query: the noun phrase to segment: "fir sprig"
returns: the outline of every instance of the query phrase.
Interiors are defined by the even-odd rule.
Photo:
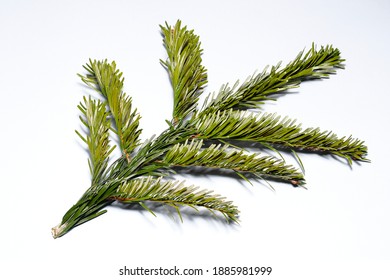
[[[174,95],[174,101],[173,116],[174,122],[185,118],[196,109],[199,97],[202,93],[207,82],[207,73],[205,67],[201,64],[202,60],[201,56],[202,50],[200,46],[199,36],[195,35],[193,30],[187,30],[187,28],[181,26],[180,19],[174,26],[170,26],[166,22],[166,26],[160,26],[164,38],[163,40],[168,56],[166,61],[161,60],[162,65],[167,69],[172,86]]]
[[[346,158],[351,165],[353,160],[366,161],[367,149],[363,141],[350,137],[339,137],[330,131],[322,131],[318,128],[312,128],[302,129],[300,124],[296,124],[296,121],[286,117],[283,118],[275,114],[267,113],[257,114],[244,111],[236,111],[231,109],[226,111],[219,111],[207,114],[203,114],[194,121],[198,133],[197,138],[224,140],[236,140],[257,142],[261,144],[268,144],[290,148],[299,151],[305,151],[321,153],[327,153]]]
[[[237,222],[237,217],[239,212],[236,206],[233,205],[231,201],[227,201],[219,195],[213,195],[211,190],[199,190],[198,187],[192,186],[184,186],[184,182],[174,181],[162,181],[162,178],[155,178],[150,176],[138,179],[122,184],[118,189],[118,194],[112,198],[123,203],[138,203],[147,210],[153,214],[155,213],[143,202],[149,201],[161,203],[175,208],[181,220],[183,219],[180,210],[180,206],[188,206],[196,210],[198,207],[202,207],[213,213],[217,211],[223,215],[228,220]]]
[[[142,131],[138,128],[140,117],[136,110],[132,110],[132,99],[123,92],[124,82],[123,73],[118,70],[115,62],[108,63],[107,60],[101,61],[91,60],[83,67],[88,71],[87,76],[79,75],[83,82],[100,93],[107,101],[112,116],[114,120],[113,130],[118,136],[121,150],[126,156],[129,161],[130,159],[130,155],[139,144],[139,136]]]
[[[106,110],[106,104],[98,100],[93,100],[90,96],[88,99],[84,96],[84,103],[80,103],[78,107],[82,114],[79,119],[84,125],[87,132],[85,135],[76,130],[76,132],[83,141],[87,144],[90,158],[88,159],[88,163],[92,177],[92,184],[97,184],[103,176],[108,164],[109,156],[116,146],[110,147],[109,134],[110,125],[109,114]]]
[[[207,83],[207,72],[202,63],[199,37],[178,22],[173,26],[161,26],[168,57],[162,64],[168,71],[174,94],[173,121],[167,121],[169,127],[159,135],[140,144],[139,113],[133,108],[131,98],[124,93],[124,79],[115,62],[91,60],[85,65],[86,75],[79,75],[85,83],[100,93],[103,101],[85,97],[78,107],[81,112],[80,119],[85,129],[77,133],[87,145],[90,154],[89,165],[92,176],[92,184],[76,203],[64,215],[60,224],[51,230],[55,238],[62,236],[75,227],[106,213],[105,207],[115,201],[122,203],[138,203],[149,211],[154,213],[144,202],[156,202],[174,207],[181,218],[180,206],[188,206],[194,208],[203,207],[213,212],[217,212],[230,221],[238,221],[238,208],[229,201],[206,190],[199,191],[195,187],[171,180],[171,175],[188,167],[226,169],[235,172],[243,179],[248,180],[249,175],[302,185],[305,181],[303,175],[294,167],[275,157],[244,151],[245,144],[255,142],[275,151],[286,148],[295,151],[308,151],[318,153],[327,153],[345,158],[350,164],[354,161],[367,161],[367,148],[361,140],[351,137],[339,137],[330,131],[323,131],[318,128],[303,129],[296,121],[273,114],[249,112],[245,110],[256,108],[266,100],[272,99],[277,94],[298,86],[305,80],[326,78],[344,65],[339,50],[330,46],[321,47],[318,51],[314,46],[306,53],[302,52],[291,62],[282,68],[280,64],[251,77],[241,85],[237,82],[232,88],[225,84],[216,96],[209,94],[201,110],[197,110],[197,102]],[[122,153],[112,164],[108,165],[109,156],[114,148],[110,146],[109,135],[111,131],[117,135]]]
[[[240,85],[238,80],[231,88],[228,84],[223,85],[217,94],[211,94],[207,97],[203,106],[203,113],[208,113],[222,110],[235,109],[245,109],[258,108],[264,101],[274,99],[271,97],[278,93],[284,92],[290,89],[299,87],[300,83],[307,80],[327,78],[331,74],[335,74],[337,68],[343,68],[344,59],[341,58],[339,50],[329,45],[316,50],[314,43],[311,48],[306,54],[302,50],[293,61],[289,63],[282,69],[281,62],[274,66],[268,71],[268,65],[261,73],[253,75]]]
[[[270,178],[276,180],[285,181],[297,185],[304,183],[303,175],[292,166],[288,166],[282,161],[270,156],[263,156],[258,153],[245,154],[243,150],[233,148],[229,145],[213,144],[203,149],[203,141],[199,141],[192,140],[189,144],[187,140],[184,144],[177,144],[170,149],[161,161],[173,166],[188,167],[199,167],[223,169],[231,170],[242,176],[246,174],[251,174],[261,178]]]

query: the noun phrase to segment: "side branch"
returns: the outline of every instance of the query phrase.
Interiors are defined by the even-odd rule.
[[[200,190],[196,187],[192,186],[186,187],[183,182],[178,182],[168,181],[164,182],[159,178],[150,177],[147,177],[136,179],[123,184],[118,188],[118,195],[114,195],[112,198],[124,203],[133,203],[138,202],[149,211],[154,214],[143,202],[146,201],[158,202],[175,208],[181,218],[179,206],[188,206],[195,209],[198,207],[204,207],[213,213],[215,211],[219,212],[229,221],[237,222],[239,212],[236,206],[233,205],[231,201],[225,201],[225,199],[219,195],[212,195],[212,191]]]
[[[328,153],[345,158],[350,164],[353,161],[367,161],[367,148],[361,140],[350,137],[339,137],[335,134],[329,131],[322,131],[318,128],[314,128],[302,129],[300,125],[295,124],[295,121],[288,118],[282,118],[274,114],[264,113],[259,115],[240,111],[229,110],[203,115],[194,120],[194,124],[199,134],[199,138],[204,139],[249,141],[261,143],[281,146],[298,150],[322,153]]]
[[[128,160],[130,159],[130,155],[139,144],[139,137],[141,133],[141,129],[139,127],[140,116],[137,112],[137,110],[132,108],[132,98],[128,96],[123,92],[124,82],[123,73],[118,70],[115,62],[108,63],[107,60],[99,61],[95,60],[91,60],[84,67],[87,71],[87,76],[79,75],[83,82],[101,94],[107,101],[108,106],[113,119],[112,130],[117,134],[121,150]]]
[[[106,111],[106,103],[97,100],[93,100],[90,96],[88,99],[84,96],[83,103],[78,104],[78,107],[81,113],[80,120],[87,130],[84,135],[76,130],[76,132],[83,142],[87,143],[89,154],[88,163],[92,178],[92,185],[96,185],[102,178],[108,164],[109,156],[115,147],[116,146],[110,147],[109,132],[110,127],[109,112]]]
[[[264,101],[272,99],[272,95],[283,92],[293,88],[299,87],[300,83],[307,80],[327,78],[330,74],[334,74],[338,68],[343,68],[344,59],[341,58],[339,49],[329,46],[325,46],[316,51],[314,43],[311,48],[305,55],[303,51],[299,53],[297,57],[283,68],[281,68],[281,62],[275,66],[272,66],[269,72],[267,66],[262,73],[250,77],[240,85],[238,81],[231,87],[227,84],[222,86],[220,90],[216,96],[212,95],[208,96],[203,106],[202,113],[208,113],[215,112],[220,110],[237,109],[249,109],[258,108]]]
[[[166,61],[161,61],[162,65],[167,69],[172,86],[174,95],[174,99],[173,118],[175,123],[185,118],[196,110],[197,104],[199,97],[203,92],[204,88],[207,83],[207,72],[205,68],[202,64],[202,57],[201,59],[202,50],[200,44],[199,36],[195,35],[193,30],[187,30],[187,28],[181,26],[180,20],[173,26],[160,26],[164,39],[164,43],[168,56]]]
[[[227,145],[223,146],[214,144],[206,148],[202,148],[203,141],[199,141],[186,142],[182,144],[177,144],[168,151],[161,161],[167,164],[176,167],[195,167],[214,168],[232,170],[242,177],[246,174],[251,174],[261,178],[268,178],[288,182],[294,185],[299,185],[304,184],[304,179],[302,174],[292,166],[286,164],[280,160],[270,156],[262,156],[258,153],[245,154],[242,150],[233,148]]]

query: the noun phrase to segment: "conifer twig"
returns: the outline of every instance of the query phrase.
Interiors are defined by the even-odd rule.
[[[193,119],[198,133],[197,137],[203,139],[212,139],[235,140],[248,141],[276,145],[291,148],[300,151],[307,151],[321,153],[330,153],[345,158],[350,164],[354,160],[366,161],[367,148],[363,141],[349,137],[337,137],[337,135],[329,131],[322,131],[318,128],[314,128],[302,129],[300,125],[295,124],[295,120],[285,118],[269,113],[257,114],[241,111],[227,110],[201,115],[201,117]]]
[[[279,160],[274,157],[268,156],[262,156],[257,153],[246,154],[241,150],[235,149],[228,145],[221,146],[213,144],[206,148],[202,148],[204,141],[196,141],[192,140],[190,143],[186,142],[182,144],[177,144],[168,151],[161,161],[172,166],[181,167],[197,167],[214,168],[231,170],[237,173],[244,174],[252,174],[262,178],[270,178],[291,183],[294,185],[300,185],[304,184],[304,179],[302,174],[293,167],[285,165],[283,161]]]
[[[202,60],[201,56],[202,50],[200,46],[199,36],[195,35],[193,30],[187,30],[187,27],[182,27],[179,19],[174,27],[170,26],[166,23],[166,26],[159,25],[164,37],[163,41],[168,55],[167,61],[160,60],[162,64],[168,71],[172,86],[174,95],[174,99],[173,118],[175,123],[179,120],[183,119],[196,110],[197,102],[207,83],[207,73],[205,67],[201,65]]]
[[[222,110],[235,109],[245,109],[258,108],[264,101],[274,99],[271,97],[277,93],[283,92],[293,88],[299,87],[300,83],[307,80],[327,78],[330,74],[334,74],[338,68],[343,68],[344,59],[341,58],[339,50],[329,45],[316,50],[314,43],[311,49],[305,54],[302,50],[297,57],[283,68],[281,68],[281,63],[271,67],[270,71],[267,67],[259,74],[250,77],[240,85],[238,81],[231,87],[227,84],[223,85],[217,95],[211,94],[207,97],[203,106],[202,113],[209,113]]]
[[[87,76],[79,75],[83,82],[100,93],[107,101],[111,113],[114,120],[113,130],[118,136],[121,150],[128,160],[130,159],[130,155],[139,144],[139,136],[141,132],[139,125],[140,116],[136,111],[132,109],[132,99],[126,95],[123,91],[124,82],[123,73],[118,70],[115,62],[108,63],[107,60],[99,61],[90,59],[88,63],[84,67],[88,72]]]
[[[197,102],[207,83],[207,72],[202,63],[199,37],[178,22],[173,26],[160,26],[168,56],[167,60],[161,62],[168,72],[174,95],[173,121],[167,121],[169,127],[160,134],[140,144],[139,115],[132,105],[132,99],[123,92],[124,78],[114,62],[91,60],[84,67],[87,72],[85,76],[79,75],[83,82],[100,93],[104,101],[85,97],[78,107],[81,113],[80,119],[85,128],[80,132],[76,131],[89,150],[88,162],[92,177],[90,186],[81,197],[64,215],[60,224],[52,229],[53,238],[58,238],[72,229],[105,213],[105,207],[115,201],[123,203],[137,203],[154,214],[144,202],[156,202],[173,207],[182,219],[180,206],[188,206],[193,208],[204,207],[213,213],[218,212],[228,220],[237,222],[239,211],[233,203],[218,195],[172,180],[168,175],[172,175],[180,167],[199,167],[231,170],[245,180],[248,174],[299,185],[305,184],[304,176],[297,169],[274,157],[244,151],[245,142],[256,142],[274,151],[285,148],[293,151],[299,162],[303,166],[296,151],[307,151],[319,153],[327,153],[345,158],[350,164],[354,161],[367,161],[367,148],[361,140],[350,137],[339,137],[329,131],[322,131],[318,128],[303,129],[294,120],[267,113],[250,113],[245,110],[256,108],[266,100],[272,99],[276,94],[298,86],[305,80],[326,78],[344,65],[339,50],[329,45],[316,50],[314,46],[306,53],[302,52],[291,62],[282,68],[280,64],[251,77],[241,85],[237,83],[231,88],[225,84],[216,96],[209,95],[200,111],[197,110]],[[109,156],[115,147],[111,147],[109,139],[110,132],[117,134],[122,155],[109,165]]]
[[[116,146],[110,147],[109,140],[109,129],[110,127],[109,114],[106,110],[106,104],[100,101],[94,100],[84,97],[84,103],[80,103],[78,107],[82,114],[80,120],[88,131],[88,133],[84,136],[76,130],[76,132],[83,141],[87,144],[89,151],[89,156],[88,163],[92,177],[92,184],[97,184],[101,179],[107,167],[109,156]]]
[[[212,195],[212,191],[202,190],[198,190],[198,188],[193,186],[185,187],[184,182],[172,181],[167,181],[163,182],[161,177],[159,178],[154,178],[150,176],[130,181],[121,185],[118,189],[118,194],[111,198],[123,203],[142,203],[141,206],[146,207],[148,211],[154,214],[152,210],[147,207],[143,202],[148,201],[162,203],[174,207],[182,221],[182,219],[179,206],[188,206],[195,209],[202,206],[213,213],[216,211],[222,214],[228,221],[230,220],[235,222],[239,221],[237,219],[239,211],[232,203],[219,195]]]

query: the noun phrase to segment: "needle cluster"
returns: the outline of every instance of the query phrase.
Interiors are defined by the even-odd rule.
[[[222,86],[218,93],[209,94],[201,108],[197,101],[207,85],[207,70],[202,64],[202,51],[199,37],[178,20],[175,25],[160,26],[167,58],[160,61],[168,73],[172,87],[174,103],[171,120],[167,120],[168,127],[161,134],[141,143],[139,137],[141,133],[139,126],[140,116],[132,104],[132,98],[125,93],[123,73],[117,68],[116,63],[105,60],[90,60],[84,67],[86,74],[79,76],[84,83],[99,93],[99,97],[86,96],[78,106],[83,129],[76,132],[87,146],[89,153],[88,163],[91,174],[91,185],[74,205],[66,212],[59,225],[52,229],[53,238],[61,237],[73,228],[106,213],[105,207],[113,203],[136,203],[155,215],[149,204],[157,203],[174,209],[182,220],[181,207],[186,206],[196,210],[203,208],[232,222],[238,222],[238,208],[233,203],[220,195],[172,179],[172,175],[185,169],[190,171],[194,168],[224,170],[236,174],[237,178],[249,181],[255,178],[275,180],[301,187],[305,182],[304,175],[295,167],[286,163],[283,158],[245,150],[246,145],[255,143],[280,155],[279,150],[289,151],[295,155],[302,151],[331,155],[343,158],[350,164],[356,161],[367,161],[367,148],[361,140],[351,137],[339,137],[331,131],[323,131],[318,128],[303,128],[294,120],[274,114],[262,113],[256,111],[266,100],[273,100],[290,89],[299,87],[303,81],[327,78],[344,66],[339,50],[331,46],[323,46],[317,50],[314,43],[308,52],[303,51],[283,68],[281,63],[264,69],[260,74],[253,75],[241,84],[237,82],[231,87],[227,84]],[[117,159],[110,159],[111,152],[118,147],[122,153]]]

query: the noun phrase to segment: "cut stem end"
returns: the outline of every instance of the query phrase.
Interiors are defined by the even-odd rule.
[[[53,238],[55,239],[63,235],[64,231],[64,230],[66,227],[66,223],[64,224],[60,224],[52,228],[51,231]]]

